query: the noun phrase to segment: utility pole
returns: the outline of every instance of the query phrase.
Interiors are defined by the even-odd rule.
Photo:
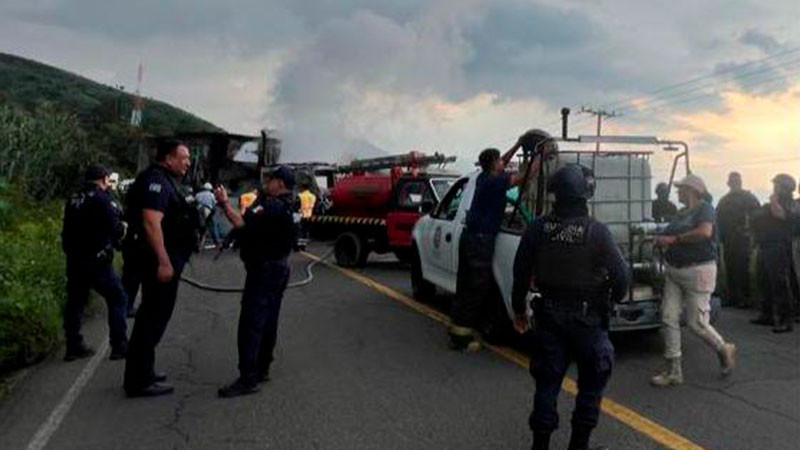
[[[131,113],[130,125],[136,127],[141,127],[143,103],[140,90],[143,77],[143,66],[141,62],[139,62],[137,73],[137,80],[136,89],[133,100],[134,104],[133,109]]]
[[[581,109],[581,113],[587,113],[596,116],[597,120],[597,137],[599,138],[601,135],[602,118],[605,117],[611,118],[620,116],[615,110],[610,112],[602,109],[597,109],[582,107]],[[599,139],[596,145],[596,152],[599,152],[600,148],[600,144]]]

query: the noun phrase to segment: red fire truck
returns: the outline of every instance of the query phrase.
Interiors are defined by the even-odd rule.
[[[427,155],[417,152],[400,155],[356,160],[345,166],[338,166],[329,180],[334,182],[326,199],[331,205],[323,212],[306,219],[310,223],[311,233],[316,239],[335,240],[334,254],[338,265],[346,267],[364,266],[370,252],[383,253],[393,252],[402,261],[409,261],[412,245],[411,232],[418,219],[424,214],[432,210],[456,179],[457,175],[444,172],[443,168],[445,164],[455,161],[455,157],[447,157],[438,153]]]

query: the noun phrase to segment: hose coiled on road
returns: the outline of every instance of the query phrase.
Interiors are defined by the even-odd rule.
[[[180,280],[196,288],[203,290],[222,293],[240,293],[244,291],[244,288],[228,286],[222,286],[207,284],[182,274]],[[312,282],[314,278],[313,271],[314,266],[328,258],[333,253],[334,249],[331,249],[317,259],[309,262],[306,266],[305,270],[307,275],[305,279],[288,284],[286,289],[302,287]]]

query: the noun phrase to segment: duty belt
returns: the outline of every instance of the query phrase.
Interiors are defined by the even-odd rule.
[[[605,308],[601,300],[597,298],[555,298],[546,296],[535,300],[533,308],[554,311],[571,312],[579,312],[585,317],[589,312],[602,313]]]

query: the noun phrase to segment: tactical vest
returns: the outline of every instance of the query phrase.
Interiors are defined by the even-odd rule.
[[[62,234],[62,248],[69,257],[85,260],[95,260],[101,258],[109,259],[105,252],[109,252],[113,256],[110,237],[98,235],[96,224],[90,223],[97,218],[92,217],[91,208],[96,201],[99,194],[96,188],[92,185],[84,188],[69,197],[65,207]]]
[[[240,258],[247,264],[258,264],[268,261],[279,260],[287,257],[296,244],[297,238],[297,230],[293,215],[295,209],[291,196],[267,197],[259,196],[245,214],[246,226],[240,230],[239,238],[241,242]],[[268,202],[279,202],[282,209],[281,215],[276,218],[259,217],[259,208],[264,208]]]
[[[595,222],[591,217],[562,218],[551,214],[544,218],[541,238],[537,247],[535,283],[545,298],[572,300],[592,300],[602,295],[607,277],[606,270],[598,264],[589,241],[590,232]]]

